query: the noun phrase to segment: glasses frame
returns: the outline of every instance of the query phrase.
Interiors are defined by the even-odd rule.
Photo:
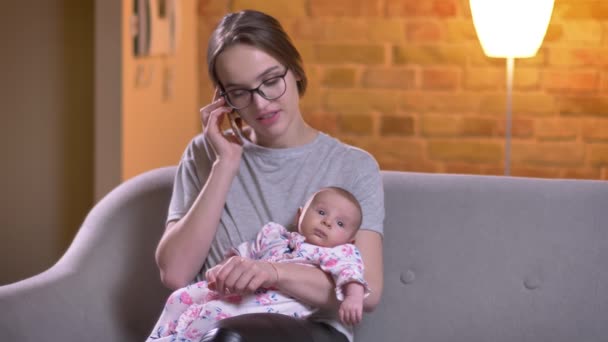
[[[249,89],[241,88],[234,89],[230,91],[223,91],[219,94],[225,99],[227,104],[232,108],[236,110],[244,109],[250,105],[253,101],[254,92],[256,93],[265,99],[270,101],[278,99],[283,96],[286,92],[287,86],[285,78],[290,68],[286,68],[284,73],[282,75],[274,76],[262,81],[258,87]],[[267,82],[279,78],[283,81],[284,87],[283,92],[279,95],[275,97],[269,98],[260,88]],[[228,92],[237,91],[245,91],[249,92],[249,100],[246,106],[239,107],[235,106],[229,99]]]

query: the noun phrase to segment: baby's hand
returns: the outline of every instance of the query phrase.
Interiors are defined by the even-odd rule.
[[[346,295],[343,301],[340,306],[339,311],[339,317],[343,324],[348,325],[355,325],[360,323],[362,319],[363,303],[363,298],[360,296],[352,296]]]

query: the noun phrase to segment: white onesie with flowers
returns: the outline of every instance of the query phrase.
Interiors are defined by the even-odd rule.
[[[202,281],[177,290],[171,294],[157,323],[147,341],[180,341],[191,342],[198,341],[214,322],[229,317],[249,313],[277,313],[304,319],[312,314],[316,309],[287,296],[272,288],[268,289],[261,288],[251,295],[242,296],[235,294],[222,295],[208,288],[206,281]],[[369,295],[369,288],[363,276],[364,272],[362,259],[359,250],[352,244],[344,244],[332,248],[316,246],[305,242],[304,236],[295,232],[290,232],[281,225],[271,222],[264,226],[253,241],[243,243],[231,251],[230,255],[238,255],[250,259],[281,263],[299,263],[319,267],[334,278],[337,299],[342,301],[344,297],[343,290],[345,284],[352,282],[358,282],[364,286],[366,295]]]

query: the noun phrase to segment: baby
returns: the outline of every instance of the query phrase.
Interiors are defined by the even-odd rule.
[[[238,256],[275,263],[301,263],[319,267],[334,278],[337,299],[341,301],[338,313],[342,323],[349,325],[357,324],[362,320],[363,303],[364,297],[369,294],[369,289],[363,277],[363,263],[358,249],[352,244],[362,221],[362,213],[359,203],[351,193],[339,187],[326,187],[313,194],[303,208],[299,208],[296,219],[298,232],[291,232],[279,224],[271,222],[262,227],[255,240],[243,243],[233,249],[227,257]],[[260,288],[252,295],[229,294],[221,295],[215,291],[215,279],[223,264],[223,262],[206,271],[206,280],[177,290],[169,297],[162,314],[147,341],[197,341],[211,326],[216,320],[247,313],[258,313],[263,312],[278,313],[303,318],[310,316],[316,309],[282,294],[275,289]]]

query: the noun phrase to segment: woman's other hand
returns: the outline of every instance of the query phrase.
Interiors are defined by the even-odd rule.
[[[258,288],[270,288],[276,286],[279,276],[277,269],[271,263],[264,261],[258,261],[245,258],[238,256],[233,256],[226,260],[217,272],[213,271],[215,290],[223,294],[247,294],[255,292]]]
[[[226,103],[224,98],[218,95],[220,90],[216,89],[212,103],[207,105],[200,110],[203,129],[205,135],[215,151],[218,161],[227,162],[238,165],[242,154],[242,144],[239,138],[234,132],[226,133],[222,132],[222,125],[224,118],[233,110]],[[236,124],[241,125],[239,117]]]

